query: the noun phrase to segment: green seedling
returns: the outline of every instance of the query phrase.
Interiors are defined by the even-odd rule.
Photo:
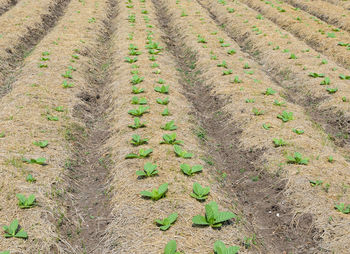
[[[137,46],[133,44],[129,44],[128,49],[131,50],[138,50],[138,47]]]
[[[181,254],[181,253],[176,251],[177,249],[177,245],[175,240],[170,240],[165,247],[164,252],[164,254]]]
[[[60,112],[64,112],[64,107],[62,106],[58,106],[54,108],[55,111]]]
[[[140,105],[137,109],[133,109],[128,111],[128,115],[129,114],[133,116],[142,116],[144,114],[149,112],[148,109],[149,111],[149,106],[144,106]]]
[[[168,230],[171,226],[176,221],[178,217],[178,215],[177,213],[173,213],[166,218],[162,220],[157,219],[155,222],[158,226],[159,225],[161,230],[164,231]]]
[[[131,58],[129,57],[125,57],[124,60],[125,58],[125,62],[130,63],[134,63],[138,61],[138,57]]]
[[[231,75],[233,72],[233,70],[231,69],[227,70],[225,70],[223,71],[223,75]]]
[[[265,123],[261,126],[266,130],[268,130],[272,127],[271,124],[267,123]]]
[[[327,38],[336,38],[336,37],[335,33],[327,33]]]
[[[131,159],[138,158],[140,159],[145,158],[150,156],[150,155],[153,151],[153,149],[144,149],[142,148],[140,149],[138,154],[134,153],[131,153],[126,155],[125,159]]]
[[[40,148],[44,148],[48,146],[48,141],[47,140],[43,140],[41,141],[34,141],[33,144],[40,147]]]
[[[96,22],[96,18],[93,17],[88,19],[88,23],[95,23]]]
[[[185,10],[182,10],[181,15],[179,16],[184,17],[188,16],[188,14],[186,14]]]
[[[202,187],[199,183],[195,182],[193,185],[193,193],[189,194],[192,195],[190,196],[200,201],[203,201],[207,199],[210,191],[210,187]]]
[[[156,61],[158,59],[153,55],[152,54],[149,58],[150,61]]]
[[[252,111],[254,114],[255,115],[257,116],[264,115],[265,112],[262,110],[256,109],[258,108],[253,108]]]
[[[292,53],[289,58],[290,59],[297,59],[297,56],[296,55]]]
[[[330,156],[327,158],[328,162],[333,163],[334,161],[334,160],[333,156]]]
[[[46,165],[46,158],[40,157],[36,159],[32,158],[31,159],[23,158],[22,159],[23,162],[31,164]]]
[[[144,92],[144,89],[143,88],[139,88],[135,86],[132,86],[132,93],[135,94],[139,94]]]
[[[236,53],[236,50],[234,49],[230,49],[226,52],[230,55],[232,55]]]
[[[170,115],[170,113],[168,109],[169,108],[165,108],[161,114],[162,116],[166,116]]]
[[[164,105],[168,105],[169,101],[169,97],[164,98],[166,99],[161,99],[159,98],[155,101],[159,104]]]
[[[248,63],[245,63],[243,67],[243,69],[250,69],[251,68]]]
[[[50,55],[50,53],[46,51],[44,52],[42,52],[42,56],[46,56]]]
[[[323,181],[319,180],[309,180],[310,183],[312,187],[319,186],[323,184]]]
[[[232,44],[226,43],[221,43],[221,47],[230,47],[231,45]]]
[[[200,35],[198,35],[197,40],[198,43],[207,43],[206,39]]]
[[[162,125],[161,129],[169,131],[172,131],[177,129],[177,127],[174,123],[174,120],[172,120],[168,122],[163,126]]]
[[[57,121],[60,119],[56,116],[48,115],[46,115],[47,120],[52,121]]]
[[[72,79],[72,71],[71,70],[67,70],[67,72],[66,70],[64,74],[62,74],[62,77]]]
[[[235,76],[233,80],[229,82],[234,83],[242,83],[242,79],[241,81],[238,76]]]
[[[135,23],[136,19],[136,18],[135,14],[132,14],[128,16],[128,21],[131,23]]]
[[[63,80],[62,87],[65,88],[70,88],[74,87],[74,84],[73,83],[69,83],[65,80],[64,82]]]
[[[291,112],[283,111],[282,114],[280,114],[276,117],[282,120],[283,122],[287,122],[292,120],[294,119],[293,114],[293,112]]]
[[[159,51],[163,49],[164,48],[160,46],[159,43],[151,41],[147,46],[146,44],[146,48],[149,49],[154,49]]]
[[[274,138],[273,141],[275,147],[285,146],[287,143],[282,139],[278,139]]]
[[[213,201],[205,205],[205,212],[206,210],[205,216],[199,215],[192,217],[192,221],[195,225],[208,226],[215,228],[221,227],[223,222],[227,221],[233,218],[237,218],[235,214],[231,212],[221,212],[218,210],[218,206],[216,202]]]
[[[346,97],[342,97],[342,101],[345,102],[349,101],[348,100]],[[0,136],[1,138],[1,133]]]
[[[43,61],[49,61],[51,59],[48,57],[41,57],[40,60]]]
[[[340,204],[334,206],[335,209],[340,212],[344,214],[349,214],[350,212],[350,204],[346,206],[345,205],[344,203],[340,203]]]
[[[18,206],[22,209],[30,208],[34,206],[36,201],[34,194],[29,195],[28,198],[26,197],[22,194],[16,194],[16,196],[18,199]]]
[[[255,103],[255,99],[250,99],[248,98],[244,101],[247,103]]]
[[[0,132],[0,138],[4,138],[6,136],[4,132]]]
[[[32,183],[36,182],[36,179],[30,174],[28,174],[26,178],[26,181],[30,183]]]
[[[219,38],[219,43],[224,43],[224,39],[223,38]]]
[[[10,254],[10,251],[1,251],[0,254]],[[1,38],[1,37],[0,36],[0,38]]]
[[[217,64],[218,67],[222,67],[227,68],[227,64],[226,61],[222,61],[222,63]]]
[[[333,94],[337,92],[338,90],[338,88],[326,88],[326,90],[329,94]]]
[[[280,106],[284,106],[285,104],[285,102],[283,101],[281,102],[277,100],[274,100],[273,105]]]
[[[169,93],[169,86],[162,85],[161,87],[158,86],[154,88],[155,91],[160,93],[167,94]]]
[[[132,125],[127,126],[131,128],[133,129],[136,129],[146,127],[146,124],[145,123],[141,123],[140,118],[136,117],[134,119],[134,124]]]
[[[214,250],[215,254],[237,254],[240,248],[241,247],[235,246],[226,247],[224,243],[221,241],[216,241],[214,244]]]
[[[324,58],[321,62],[321,64],[328,64],[328,61],[325,59]]]
[[[150,177],[154,176],[158,174],[158,171],[156,170],[157,166],[156,164],[153,164],[149,162],[148,162],[144,165],[144,169],[145,170],[141,171],[142,170],[136,171],[136,175],[142,177]]]
[[[299,135],[304,133],[304,130],[300,129],[293,128],[292,131],[297,134]]]
[[[193,157],[193,154],[188,152],[183,149],[182,148],[182,147],[178,145],[174,145],[174,147],[173,145],[174,151],[176,155],[176,156],[187,159],[189,159]]]
[[[160,144],[169,144],[173,145],[177,144],[178,145],[183,143],[183,141],[177,140],[176,139],[176,133],[172,133],[170,134],[164,134],[163,137],[163,141],[160,142]]]
[[[343,80],[350,80],[350,76],[345,75],[341,74],[340,76],[339,74],[339,78]]]
[[[325,77],[325,79],[319,84],[322,85],[330,85],[330,78],[329,77]]]
[[[129,55],[134,56],[141,55],[142,53],[142,52],[132,49],[130,50],[129,51]]]
[[[133,104],[142,105],[146,105],[147,103],[147,99],[144,97],[139,98],[139,97],[134,96],[132,99],[131,103]]]
[[[157,82],[157,83],[161,84],[165,84],[165,80],[164,80],[160,78]]]
[[[309,73],[309,76],[315,78],[320,78],[325,77],[325,74],[320,74],[313,72],[314,73]]]
[[[66,67],[70,70],[74,71],[78,70],[76,68],[72,66],[70,66]]]
[[[233,13],[235,10],[233,8],[229,8],[228,6],[227,10],[229,13]]]
[[[287,163],[291,164],[308,165],[309,159],[307,158],[303,158],[301,153],[297,152],[295,152],[293,156],[287,156]]]
[[[150,192],[151,191],[143,191],[139,194],[141,194],[141,196],[152,199],[152,200],[156,201],[164,197],[165,197],[166,193],[168,190],[168,183],[165,183],[161,185],[160,186],[158,189],[154,189]]]
[[[145,144],[147,144],[149,139],[142,139],[141,136],[140,136],[136,134],[132,135],[132,137],[131,144],[135,146],[139,146]]]
[[[267,90],[262,94],[268,95],[272,95],[276,93],[276,91],[271,88],[267,88]]]
[[[160,65],[156,63],[152,63],[151,66],[151,68],[158,68],[159,66]]]
[[[144,79],[144,77],[141,77],[136,74],[134,75],[133,75],[131,80],[129,81],[134,85],[141,83]]]
[[[186,164],[181,164],[180,167],[182,171],[185,175],[191,176],[202,171],[203,170],[203,166],[201,165],[195,165],[191,167],[190,165]]]
[[[9,226],[4,226],[3,229],[5,233],[4,237],[7,238],[11,238],[13,237],[18,238],[27,239],[28,237],[27,233],[21,228],[19,227],[18,220],[16,219],[14,219]]]
[[[48,68],[48,65],[47,64],[39,63],[38,66],[40,68]]]

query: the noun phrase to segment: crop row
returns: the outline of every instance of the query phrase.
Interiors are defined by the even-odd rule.
[[[39,43],[34,51],[28,56],[19,76],[13,84],[13,90],[1,99],[2,110],[0,116],[2,122],[1,129],[1,182],[2,190],[1,201],[3,205],[0,214],[0,223],[3,227],[0,238],[0,250],[5,253],[24,252],[33,253],[40,249],[46,253],[59,253],[63,249],[56,240],[62,238],[58,234],[61,223],[60,219],[65,216],[65,209],[61,207],[59,199],[64,193],[62,179],[67,169],[70,152],[67,148],[68,142],[72,137],[72,129],[79,124],[72,117],[72,106],[79,101],[75,95],[80,89],[84,89],[85,84],[84,73],[81,62],[86,63],[88,59],[81,55],[80,49],[84,47],[92,47],[97,36],[96,32],[101,25],[106,7],[105,2],[98,7],[93,3],[84,3],[75,1],[70,4],[67,14],[70,18],[70,23],[62,19],[53,30]],[[93,24],[87,21],[93,17],[98,20]],[[28,239],[25,242],[21,238]]]
[[[239,46],[223,31],[219,30],[215,23],[197,3],[191,2],[183,2],[173,3],[163,0],[168,8],[172,23],[184,34],[183,46],[194,50],[198,55],[197,67],[203,73],[200,77],[206,85],[212,86],[215,93],[224,96],[229,96],[230,102],[225,106],[225,110],[234,116],[234,123],[242,128],[242,133],[240,137],[240,146],[248,150],[263,149],[264,153],[262,157],[264,168],[275,173],[283,171],[289,179],[289,185],[286,191],[291,198],[297,202],[296,207],[302,207],[303,214],[298,208],[299,219],[307,213],[314,214],[314,224],[329,232],[337,232],[338,225],[326,226],[330,213],[333,219],[339,221],[343,220],[343,213],[347,213],[346,206],[348,194],[342,196],[342,184],[348,181],[346,170],[348,164],[340,152],[335,152],[331,141],[327,140],[327,136],[314,126],[305,114],[303,108],[284,100],[289,91],[282,89],[261,71],[262,67],[249,59],[245,54],[241,52]],[[238,23],[236,17],[229,23],[225,23],[222,25],[230,28],[231,24]],[[338,245],[335,239],[333,243],[327,238],[324,245],[335,244],[331,248]],[[212,9],[220,10],[220,4],[212,3]],[[231,5],[227,5],[222,8],[227,14]],[[249,175],[258,182],[259,176]],[[314,186],[319,186],[323,191],[315,190]],[[318,179],[321,183],[320,185],[314,184]],[[339,226],[339,230],[345,230],[343,226]],[[345,209],[341,208],[345,201]],[[244,29],[241,33],[247,35]],[[255,40],[261,43],[261,38]],[[332,170],[328,171],[330,165]],[[326,172],[322,169],[326,167]]]

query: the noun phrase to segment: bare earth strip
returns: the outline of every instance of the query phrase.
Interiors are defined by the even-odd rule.
[[[342,146],[349,143],[348,134],[350,131],[350,126],[347,119],[349,119],[349,106],[348,99],[350,95],[350,91],[348,88],[349,80],[340,80],[339,76],[342,74],[348,75],[348,70],[340,67],[326,57],[317,53],[288,33],[280,29],[279,27],[267,20],[257,20],[253,18],[258,14],[244,6],[233,4],[227,6],[223,6],[214,2],[210,3],[205,0],[201,0],[200,3],[207,7],[211,14],[218,24],[225,24],[225,30],[229,36],[238,42],[240,46],[253,57],[261,63],[265,71],[275,79],[280,85],[288,90],[285,95],[290,100],[304,106],[315,121],[322,124],[323,128],[331,135],[330,138],[336,140],[338,145]],[[313,72],[322,73],[329,78],[329,85],[322,85],[323,78],[314,78],[309,75]],[[335,94],[330,94],[326,88],[339,88]],[[226,8],[236,8],[236,15],[227,12]],[[296,59],[290,59],[292,54],[296,55]],[[250,23],[245,20],[255,20]]]
[[[0,16],[2,15],[10,9],[19,2],[17,1],[19,0],[1,0],[0,3]]]
[[[29,0],[27,1],[21,1],[9,11],[0,17],[1,36],[0,39],[0,96],[2,96],[9,91],[11,83],[15,80],[15,74],[11,74],[24,58],[28,56],[35,45],[54,27],[60,16],[62,16],[65,8],[70,1],[70,0],[35,1]]]
[[[349,10],[347,10],[342,7],[320,0],[303,1],[299,0],[286,0],[286,2],[305,11],[306,11],[315,16],[328,23],[339,27],[349,32],[350,32],[350,19]]]
[[[95,47],[99,29],[104,27],[103,20],[107,12],[107,2],[83,2],[72,1],[65,16],[57,25],[37,46],[30,56],[26,58],[21,74],[13,85],[13,90],[0,100],[0,108],[1,130],[5,135],[1,140],[0,146],[1,176],[0,181],[1,197],[0,222],[1,226],[9,225],[14,219],[18,219],[20,225],[28,234],[28,241],[14,238],[5,239],[1,233],[0,240],[0,250],[8,250],[12,253],[35,253],[39,250],[43,253],[74,253],[67,241],[64,250],[59,242],[65,239],[58,235],[66,212],[59,201],[61,196],[68,197],[64,191],[69,183],[62,183],[63,175],[70,174],[68,160],[71,156],[71,147],[68,142],[77,128],[85,128],[84,123],[72,116],[74,106],[81,103],[81,99],[76,95],[86,89],[88,83],[85,70],[88,66],[91,59],[84,56]],[[37,205],[29,209],[20,209],[17,204],[16,193],[22,193],[26,195],[35,194],[37,201]],[[72,66],[76,71],[71,70],[73,79],[68,79],[68,83],[73,83],[75,87],[64,89],[62,84],[65,79],[61,76],[69,71],[68,66]],[[22,161],[23,158],[35,159],[45,157],[48,165],[29,164]],[[48,146],[44,148],[36,146],[33,141],[48,140]],[[29,173],[36,179],[36,183],[30,183],[25,180]],[[49,52],[49,55],[43,54],[50,59],[42,62],[43,52]],[[47,63],[48,68],[39,68],[38,63]],[[88,22],[91,18],[95,18],[95,22]]]
[[[237,137],[239,141],[236,146],[239,150],[256,151],[262,151],[262,156],[252,163],[260,170],[255,172],[246,169],[247,173],[239,181],[240,165],[230,168],[237,194],[249,204],[246,208],[253,212],[256,204],[260,211],[253,214],[252,220],[261,236],[265,236],[264,241],[268,249],[267,253],[281,253],[286,250],[298,253],[325,253],[330,250],[336,250],[340,253],[346,252],[349,232],[346,226],[349,219],[342,214],[334,210],[333,206],[340,196],[344,201],[349,199],[349,193],[343,194],[343,183],[349,183],[349,174],[347,169],[350,165],[323,132],[308,119],[302,107],[286,102],[285,107],[274,106],[274,101],[283,101],[284,91],[261,71],[261,67],[249,59],[247,55],[239,51],[239,46],[224,33],[218,30],[216,25],[199,5],[193,2],[183,2],[177,5],[170,1],[162,1],[167,3],[168,12],[161,10],[172,22],[167,26],[174,26],[178,28],[178,32],[170,35],[174,37],[184,35],[181,39],[184,43],[182,47],[187,47],[198,54],[197,67],[194,72],[200,70],[203,74],[199,76],[205,86],[213,87],[212,96],[218,96],[228,101],[220,114],[225,116],[225,112],[232,116],[222,125],[223,130],[233,124],[243,132]],[[268,183],[270,175],[263,174],[266,170],[276,176],[281,175],[287,182],[285,189],[281,188],[280,199],[266,201],[266,196],[258,201],[259,193],[257,185],[266,191],[268,187],[259,181]],[[306,166],[298,166],[286,163],[286,155],[297,151],[301,152],[306,157],[310,158],[310,163]],[[285,236],[289,233],[292,240],[289,244],[284,242],[282,237],[278,240],[273,241],[273,236],[269,233],[266,221],[273,227],[277,223],[286,225],[278,235]],[[326,190],[321,188],[317,189],[311,187],[309,180],[321,178],[332,186]],[[283,109],[294,113],[294,120],[283,123],[276,117]],[[273,137],[280,137],[287,141],[287,146],[276,149],[271,142]],[[224,67],[215,67],[223,61],[227,62],[228,68],[234,70],[232,75],[223,75]],[[338,163],[329,165],[327,161],[327,154],[334,154],[338,159],[334,161]],[[292,128],[308,129],[303,135],[294,135]],[[316,242],[320,240],[320,249],[315,250],[312,241],[306,240],[311,236]],[[278,92],[272,96],[263,95],[268,87]],[[250,199],[248,187],[257,191],[254,198]],[[250,184],[256,174],[262,176],[256,184]],[[253,108],[265,112],[258,117],[252,112]],[[231,56],[226,52],[233,47],[237,53]],[[208,42],[203,44],[198,42],[198,34]],[[221,39],[231,47],[219,47]],[[272,126],[268,131],[262,128],[263,123]],[[241,83],[232,81],[235,76],[239,77]],[[244,103],[247,99],[253,100],[252,104]],[[251,69],[244,69],[245,62],[249,65]],[[211,55],[217,56],[217,60],[211,60]],[[292,207],[288,207],[288,200],[292,202]],[[228,141],[221,146],[229,145]],[[288,232],[288,226],[293,230]],[[253,70],[253,74],[246,73]],[[332,221],[328,221],[331,215]],[[233,149],[233,153],[238,149]],[[268,203],[273,201],[277,203]]]
[[[267,18],[283,29],[289,32],[302,41],[303,41],[315,50],[325,55],[346,68],[350,68],[350,50],[343,46],[338,45],[339,42],[347,43],[350,39],[350,34],[346,31],[341,30],[324,22],[304,11],[297,9],[290,5],[282,2],[274,3],[268,1],[243,0],[240,1],[258,12],[254,18],[258,21],[258,13],[262,13],[262,22]],[[235,6],[240,5],[237,1]],[[234,12],[231,16],[236,16]],[[243,6],[238,8],[242,10]]]
[[[350,1],[346,0],[325,0],[325,1],[335,5],[341,6],[346,9],[349,10],[350,10]]]

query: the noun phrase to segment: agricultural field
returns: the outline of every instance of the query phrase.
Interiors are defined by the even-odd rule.
[[[0,254],[70,253],[85,254],[174,254],[178,253],[219,254],[252,253],[274,254],[323,253],[347,254],[350,246],[350,0],[132,0],[0,0]]]

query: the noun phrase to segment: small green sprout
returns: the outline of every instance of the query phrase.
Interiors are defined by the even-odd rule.
[[[297,152],[295,152],[293,156],[287,156],[287,163],[291,164],[308,165],[309,159],[307,158],[303,158],[301,153]]]
[[[192,195],[190,196],[200,201],[203,201],[207,199],[210,191],[210,188],[208,187],[202,187],[199,183],[195,182],[193,185],[193,193],[189,194]]]
[[[150,192],[151,191],[143,191],[140,193],[142,197],[149,198],[155,201],[156,201],[164,197],[165,197],[166,193],[168,190],[168,183],[165,183],[161,185],[160,186],[158,189],[154,189]]]
[[[174,213],[170,215],[166,218],[162,220],[157,219],[156,221],[155,221],[157,225],[160,225],[160,229],[163,231],[165,231],[169,229],[173,223],[177,220],[178,216],[178,214],[176,213]]]
[[[13,237],[18,238],[27,239],[28,237],[27,233],[21,228],[19,226],[18,220],[16,219],[14,219],[9,226],[4,226],[3,229],[5,233],[4,237],[6,238],[10,238]]]

